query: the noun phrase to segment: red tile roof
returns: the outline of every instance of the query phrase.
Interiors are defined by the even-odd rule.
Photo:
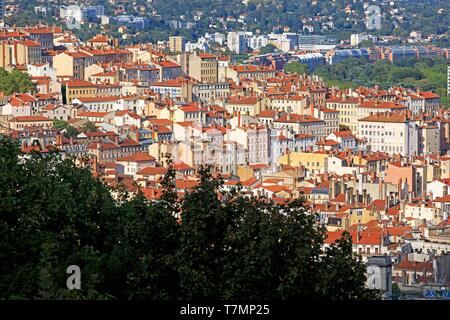
[[[146,153],[137,153],[122,157],[116,159],[117,162],[152,162],[156,160],[154,157]]]

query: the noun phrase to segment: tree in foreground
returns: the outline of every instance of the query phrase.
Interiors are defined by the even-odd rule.
[[[326,251],[322,249],[326,231],[316,223],[316,217],[307,212],[301,200],[278,205],[267,199],[245,198],[236,190],[224,193],[221,180],[212,176],[207,167],[199,171],[200,183],[193,191],[185,194],[182,199],[176,191],[174,170],[170,169],[162,182],[163,191],[159,200],[150,201],[140,192],[130,200],[121,195],[121,189],[114,190],[118,197],[111,197],[111,190],[100,179],[92,177],[88,168],[77,167],[72,159],[62,159],[57,153],[44,156],[36,152],[23,158],[17,144],[3,137],[0,141],[0,258],[0,299],[206,299],[377,299],[376,293],[365,288],[365,265],[352,254],[350,237],[346,234]],[[67,290],[66,285],[66,267],[73,264],[81,266],[82,290]]]

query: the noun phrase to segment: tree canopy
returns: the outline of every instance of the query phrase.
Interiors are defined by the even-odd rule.
[[[30,79],[29,75],[21,72],[17,70],[13,70],[11,73],[2,68],[0,68],[0,91],[6,95],[10,95],[14,93],[14,92],[19,93],[24,93],[33,90],[33,84]]]
[[[68,138],[71,137],[76,137],[80,132],[74,127],[70,125],[65,121],[57,119],[56,118],[53,122],[53,127],[56,129],[64,129],[65,131],[64,136]]]
[[[322,249],[326,231],[317,222],[316,216],[308,212],[300,200],[284,204],[244,197],[236,190],[224,192],[221,178],[214,178],[207,167],[199,171],[200,183],[180,200],[175,188],[175,171],[170,168],[161,183],[163,190],[160,199],[149,201],[142,192],[130,199],[122,188],[111,189],[98,178],[92,176],[88,165],[76,166],[72,158],[63,159],[56,153],[43,155],[35,153],[22,157],[17,143],[3,137],[0,141],[0,223],[0,299],[257,299],[372,299],[378,297],[377,293],[365,288],[365,265],[352,252],[351,240],[347,233],[327,250]],[[81,269],[81,290],[66,290],[66,267],[77,264]]]
[[[369,62],[364,59],[348,58],[338,63],[331,65],[323,65],[316,68],[314,73],[324,78],[327,84],[331,86],[338,85],[342,88],[355,87],[362,85],[370,86],[377,85],[385,89],[393,85],[399,85],[413,89],[418,88],[424,91],[430,90],[441,96],[441,102],[444,107],[450,107],[450,98],[447,94],[447,79],[446,75],[448,62],[444,58],[424,59],[408,59],[394,62],[394,63],[384,60],[379,60],[374,63]]]
[[[260,49],[260,54],[264,54],[273,53],[277,51],[277,47],[273,44],[271,43],[269,44],[268,44]]]
[[[286,72],[291,72],[299,74],[303,74],[307,73],[307,66],[296,61],[294,61],[286,64],[284,70]]]

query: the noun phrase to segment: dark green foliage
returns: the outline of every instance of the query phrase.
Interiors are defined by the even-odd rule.
[[[260,54],[264,54],[273,53],[277,51],[277,50],[276,46],[272,44],[269,44],[265,46],[260,49]]]
[[[57,129],[64,129],[65,131],[64,136],[68,138],[71,137],[76,137],[80,132],[74,127],[70,125],[66,122],[65,121],[56,119],[56,120],[53,121],[53,127]]]
[[[150,201],[140,192],[130,200],[126,195],[126,190],[114,190],[117,197],[111,197],[111,189],[93,177],[88,169],[76,167],[72,159],[62,159],[56,154],[42,156],[36,153],[21,161],[18,145],[5,137],[0,142],[0,259],[0,299],[284,299],[310,298],[315,299],[364,299],[377,297],[374,293],[365,289],[365,266],[351,253],[351,240],[346,235],[328,251],[323,252],[324,229],[317,224],[315,216],[307,212],[300,200],[283,205],[241,196],[237,190],[222,192],[222,181],[211,176],[209,168],[200,169],[200,184],[180,201],[174,185],[175,171],[170,169],[162,182],[163,190],[160,200]],[[66,267],[73,264],[81,267],[81,290],[66,290]]]

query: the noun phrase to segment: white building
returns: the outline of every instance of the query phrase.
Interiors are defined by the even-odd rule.
[[[260,50],[261,48],[266,46],[269,42],[269,40],[267,36],[265,35],[253,35],[255,36],[248,37],[247,42],[248,47],[252,48],[254,50]]]
[[[450,186],[442,181],[438,180],[437,180],[427,183],[426,189],[426,193],[430,195],[432,200],[435,200],[436,198],[440,198],[444,196],[448,195],[449,190]]]
[[[251,32],[229,32],[227,36],[227,45],[229,49],[230,50],[238,54],[242,54],[248,52],[247,37],[253,36]]]
[[[247,155],[247,164],[269,164],[269,139],[270,141],[269,132],[265,126],[250,125],[247,127],[239,127],[233,130],[229,130],[227,133],[227,141],[233,141],[243,146],[246,151]]]

